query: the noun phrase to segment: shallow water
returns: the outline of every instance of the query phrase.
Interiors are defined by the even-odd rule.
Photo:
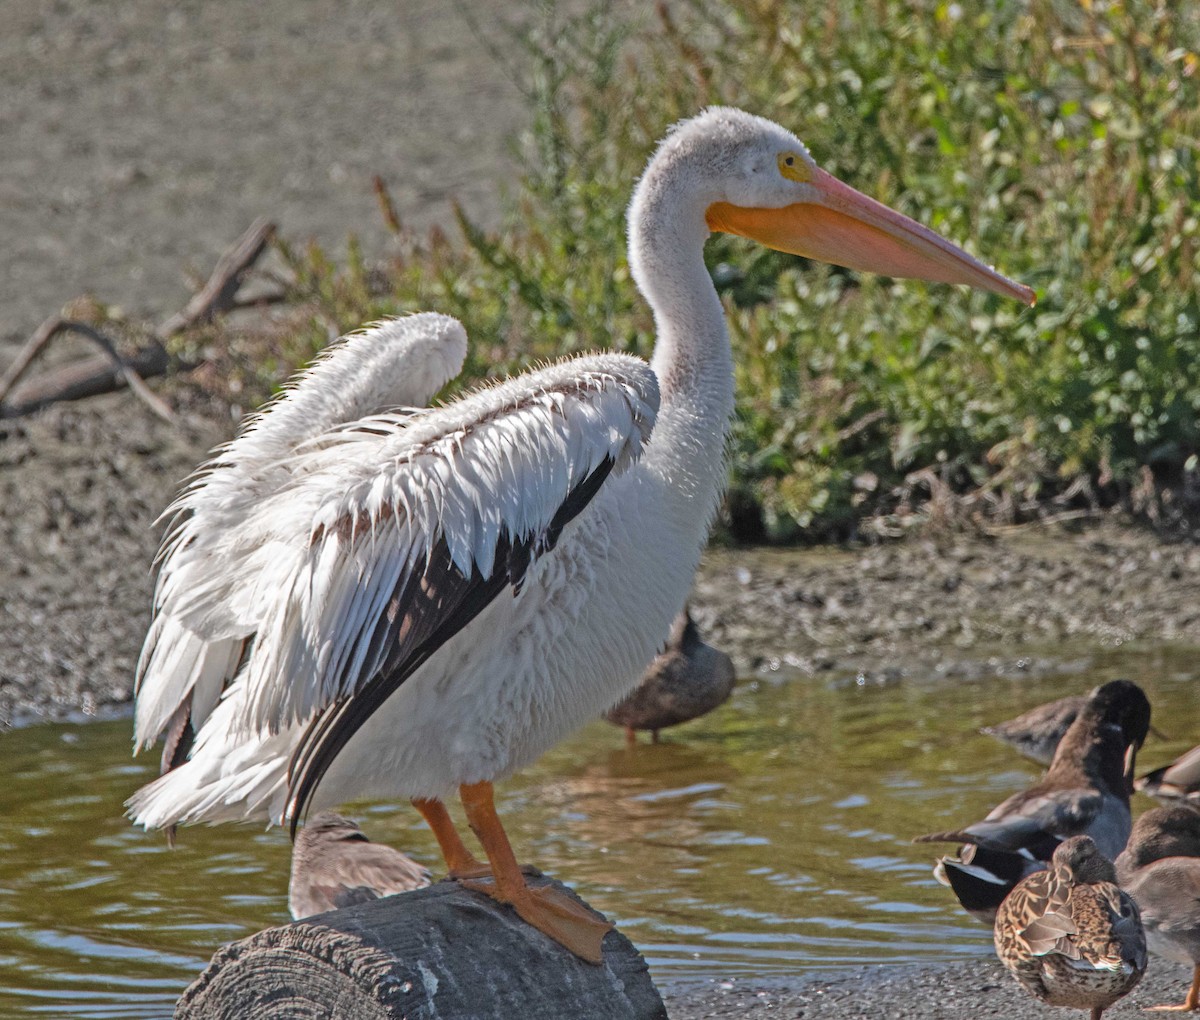
[[[626,749],[618,730],[598,722],[499,789],[501,811],[520,856],[570,883],[641,947],[660,986],[713,976],[782,975],[851,963],[944,961],[992,952],[986,931],[960,912],[930,874],[931,848],[911,845],[911,836],[979,818],[991,805],[1030,782],[1038,770],[975,730],[1039,703],[1123,675],[1146,687],[1167,740],[1151,739],[1141,756],[1144,769],[1166,762],[1200,739],[1195,649],[1127,647],[1078,653],[1060,675],[969,682],[930,678],[883,684],[767,675],[744,680],[725,709],[667,735],[661,745]],[[2,736],[6,778],[0,793],[0,1016],[169,1017],[175,999],[222,943],[285,921],[289,847],[284,833],[240,826],[185,830],[178,849],[168,852],[162,836],[133,830],[121,816],[121,801],[155,771],[151,757],[130,761],[128,721],[32,727]],[[370,833],[437,867],[436,845],[414,811],[405,805],[368,805],[351,811]]]

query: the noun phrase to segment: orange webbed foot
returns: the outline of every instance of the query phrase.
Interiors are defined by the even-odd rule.
[[[521,918],[588,963],[599,965],[603,963],[602,943],[605,936],[614,926],[596,915],[586,907],[561,890],[550,886],[533,888],[526,885],[503,894],[490,880],[462,880],[464,887],[487,894],[499,902],[511,905]]]

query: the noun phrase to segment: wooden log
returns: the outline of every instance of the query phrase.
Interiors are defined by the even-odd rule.
[[[635,946],[615,929],[605,936],[603,966],[584,962],[517,917],[513,910],[451,880],[426,888],[365,903],[261,932],[218,950],[207,970],[186,990],[176,1005],[175,1020],[342,1018],[346,1020],[454,1020],[519,1017],[523,1020],[562,1020],[577,1017],[598,1020],[666,1020],[666,1009]],[[561,884],[540,877],[529,879],[531,885]]]

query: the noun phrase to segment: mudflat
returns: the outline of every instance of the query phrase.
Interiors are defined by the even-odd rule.
[[[490,55],[488,45],[518,48],[503,26],[523,15],[502,4],[381,4],[360,0],[267,1],[235,8],[193,0],[165,5],[145,0],[106,5],[80,0],[7,0],[0,44],[0,237],[0,365],[11,355],[11,345],[84,291],[142,318],[178,309],[192,291],[185,270],[207,273],[218,254],[259,215],[272,220],[293,240],[312,236],[337,252],[351,230],[361,235],[366,252],[385,253],[388,239],[371,186],[375,173],[385,177],[405,223],[418,228],[449,221],[451,198],[484,222],[494,219],[503,182],[513,172],[512,146],[529,117],[511,68]],[[486,46],[461,11],[474,10],[490,36]]]

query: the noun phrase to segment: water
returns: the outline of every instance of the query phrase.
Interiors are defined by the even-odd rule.
[[[976,729],[1042,702],[1123,675],[1146,687],[1167,741],[1151,739],[1141,758],[1145,768],[1168,761],[1200,739],[1195,650],[1127,647],[1082,656],[1087,668],[1049,677],[966,682],[919,678],[883,685],[772,676],[742,682],[727,707],[666,737],[664,744],[627,749],[618,730],[597,722],[498,791],[501,812],[520,857],[571,883],[643,949],[660,986],[706,977],[777,976],[852,963],[944,961],[991,953],[989,937],[930,876],[931,848],[911,845],[911,836],[976,819],[1001,798],[1028,784],[1038,771]],[[0,790],[0,1017],[162,1017],[222,943],[285,921],[289,846],[283,833],[244,825],[184,830],[173,852],[160,836],[132,829],[121,816],[123,798],[154,774],[154,761],[129,759],[129,722],[31,727],[2,736],[6,779]],[[352,811],[374,838],[391,842],[437,868],[436,844],[407,805],[368,805]]]

